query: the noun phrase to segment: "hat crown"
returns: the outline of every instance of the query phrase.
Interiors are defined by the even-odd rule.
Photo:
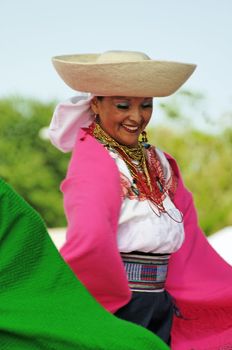
[[[99,56],[96,61],[98,62],[96,63],[105,63],[124,62],[135,62],[147,60],[150,60],[150,57],[145,54],[141,52],[133,51],[127,51],[115,50],[113,51],[107,51],[100,55]]]

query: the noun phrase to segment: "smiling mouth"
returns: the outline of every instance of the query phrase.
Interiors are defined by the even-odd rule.
[[[139,126],[134,126],[130,125],[122,124],[122,127],[128,132],[133,133],[137,133],[138,129],[139,131]]]

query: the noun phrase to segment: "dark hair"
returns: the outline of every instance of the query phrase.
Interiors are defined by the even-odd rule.
[[[101,101],[102,101],[104,97],[102,96],[97,96],[97,99]]]

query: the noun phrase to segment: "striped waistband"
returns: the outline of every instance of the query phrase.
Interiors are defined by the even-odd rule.
[[[156,292],[163,291],[167,275],[168,265],[170,254],[149,254],[137,252],[130,253],[121,253],[121,256],[126,272],[130,289],[133,291],[141,291],[150,292],[154,291]]]

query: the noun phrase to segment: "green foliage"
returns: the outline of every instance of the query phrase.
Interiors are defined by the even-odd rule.
[[[231,205],[232,191],[231,183],[232,175],[231,160],[232,138],[232,130],[223,132],[218,135],[207,135],[202,132],[191,129],[183,130],[179,133],[173,132],[170,128],[161,127],[150,130],[149,141],[173,156],[177,161],[181,170],[186,185],[194,195],[195,202],[198,212],[200,224],[206,234],[209,235],[226,226],[232,225],[232,209]]]
[[[163,101],[160,101],[159,106],[166,116],[167,117],[172,120],[179,121],[183,121],[187,120],[189,124],[189,120],[188,115],[193,109],[196,113],[196,111],[202,103],[204,101],[204,97],[201,93],[197,92],[191,92],[187,90],[181,90],[181,91],[168,98],[168,102],[167,103],[165,98]]]
[[[54,148],[47,139],[42,138],[41,130],[49,125],[56,101],[45,103],[35,100],[13,97],[0,100],[0,176],[10,183],[32,206],[40,212],[49,227],[57,227],[66,225],[62,202],[62,196],[59,190],[60,182],[64,179],[70,155],[64,154]],[[160,104],[160,108],[171,123],[165,123],[166,126],[159,126],[149,130],[149,141],[174,156],[177,160],[182,172],[186,184],[193,193],[198,211],[201,226],[208,235],[232,223],[232,210],[231,206],[232,190],[230,183],[232,177],[231,164],[232,128],[228,126],[217,135],[211,135],[194,129],[188,118],[188,113],[193,107],[196,112],[198,104],[203,100],[202,95],[185,91],[175,97],[171,98],[169,102]]]
[[[33,207],[41,213],[48,226],[62,226],[66,225],[62,202],[62,197],[59,189],[60,183],[64,177],[69,156],[61,153],[52,146],[49,141],[44,139],[39,136],[41,129],[48,126],[54,109],[54,102],[45,104],[38,101],[25,99],[15,97],[0,100],[0,176],[10,183]]]

